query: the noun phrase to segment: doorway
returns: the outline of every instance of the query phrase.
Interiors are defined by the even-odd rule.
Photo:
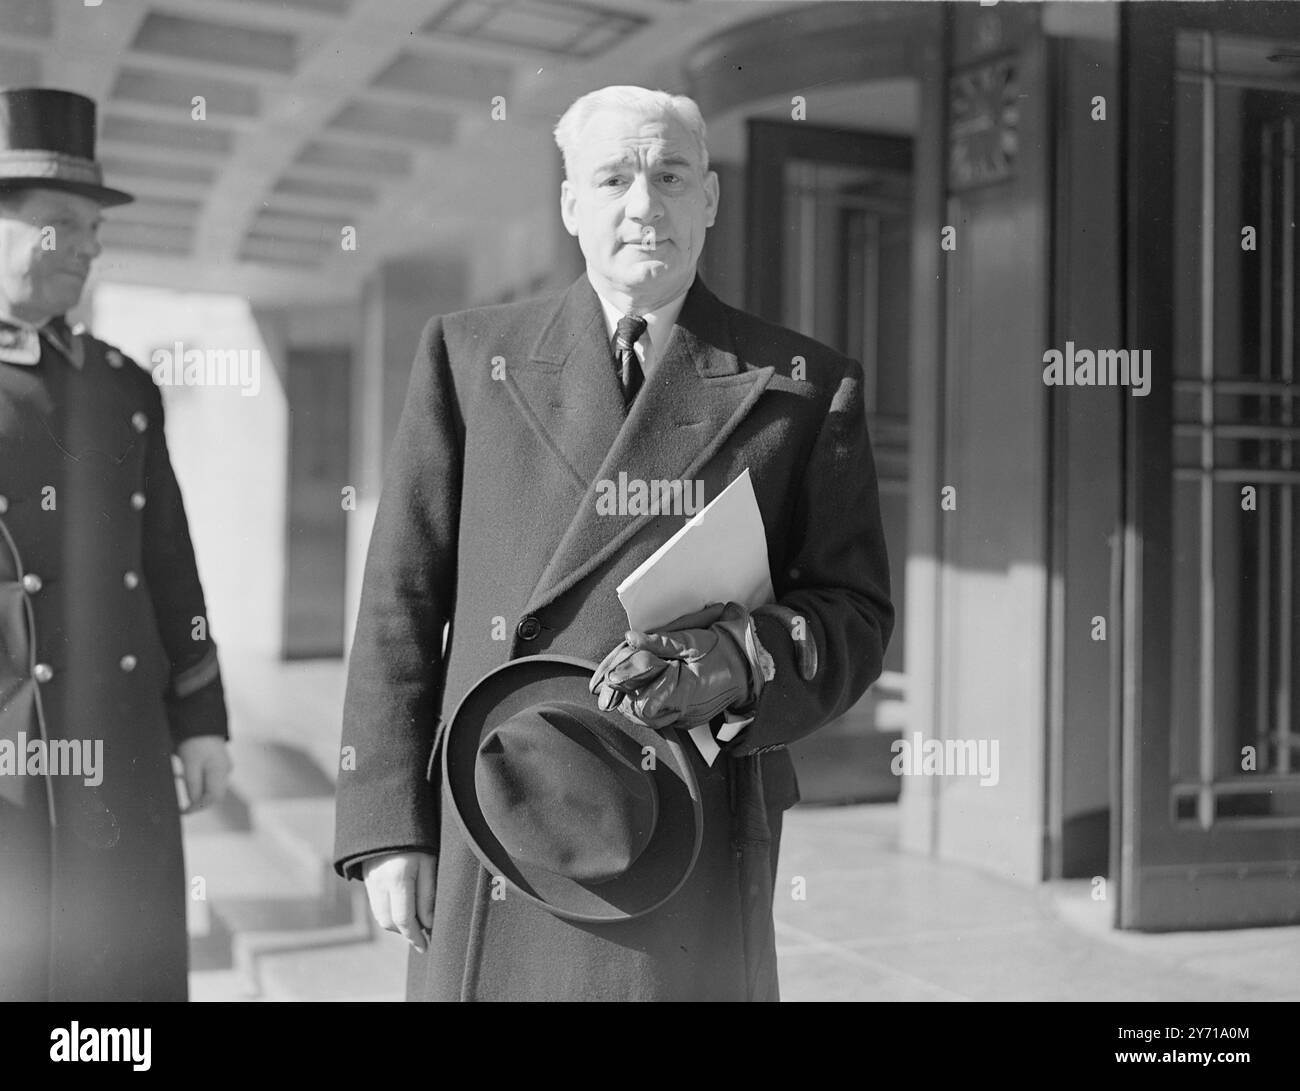
[[[899,737],[905,700],[903,562],[907,555],[908,485],[908,380],[911,264],[912,140],[908,137],[766,120],[749,120],[748,129],[746,309],[810,336],[858,361],[863,367],[865,408],[876,463],[882,517],[890,561],[896,625],[880,680],[843,716],[791,748],[805,802],[854,802],[896,800],[901,780],[890,772],[891,744]]]
[[[292,348],[287,355],[287,397],[289,412],[285,595],[282,659],[341,658],[344,650],[347,511],[341,490],[349,477],[350,352],[344,348]]]

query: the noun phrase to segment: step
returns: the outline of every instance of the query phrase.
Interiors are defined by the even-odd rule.
[[[309,756],[293,745],[249,740],[235,749],[236,770],[230,795],[236,802],[216,814],[193,817],[184,830],[189,879],[204,880],[206,899],[192,900],[187,913],[196,999],[261,998],[279,992],[313,1000],[323,987],[321,974],[305,967],[357,963],[356,981],[369,982],[369,964],[390,967],[375,987],[366,986],[366,996],[399,1000],[404,992],[404,944],[398,940],[400,963],[381,957],[388,948],[376,942],[364,886],[340,879],[333,871],[334,809],[333,785]],[[334,990],[350,992],[354,982],[340,969]],[[282,985],[280,981],[296,982],[305,973],[305,983]]]
[[[335,813],[334,797],[330,796],[259,800],[250,804],[250,819],[253,827],[273,840],[285,851],[305,866],[324,869],[332,875]]]
[[[233,767],[230,785],[232,794],[251,803],[272,799],[316,797],[325,798],[334,796],[335,784],[314,758],[300,746],[285,742],[233,737],[230,746]]]
[[[268,953],[369,941],[372,931],[364,887],[339,879],[319,857],[305,850],[307,831],[302,831],[304,842],[286,847],[286,833],[257,830],[251,833],[200,834],[187,838],[186,848],[191,893],[195,878],[204,879],[206,899],[193,899],[187,915],[191,936],[191,960],[197,970],[229,969],[241,973],[251,993],[259,989],[259,960]]]
[[[189,976],[189,998],[191,1002],[249,1002],[256,1001],[260,998],[250,989],[244,975],[240,972],[232,969],[218,970],[197,970],[192,967]]]
[[[320,869],[283,848],[277,840],[255,829],[251,832],[230,831],[187,835],[185,839],[186,866],[190,896],[194,897],[196,880],[201,880],[208,901],[260,898],[266,900],[318,897],[323,893],[323,876]]]
[[[261,999],[283,1002],[391,1002],[404,1000],[408,944],[399,936],[379,931],[367,942],[265,954],[258,962],[260,993]]]

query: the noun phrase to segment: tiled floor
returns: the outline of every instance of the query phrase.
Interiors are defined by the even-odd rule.
[[[776,919],[782,994],[784,1000],[1132,1000],[1167,1001],[1300,999],[1300,927],[1151,935],[1113,931],[1105,904],[1092,902],[1088,882],[1024,887],[956,865],[898,853],[896,846],[897,807],[886,805],[795,810],[787,818],[777,885]],[[793,878],[802,877],[806,899],[795,900]]]

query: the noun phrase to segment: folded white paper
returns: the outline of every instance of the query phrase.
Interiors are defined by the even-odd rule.
[[[735,601],[751,609],[772,601],[774,597],[767,554],[765,531],[748,468],[616,588],[633,631],[656,631],[678,617],[713,603]],[[690,734],[709,766],[720,752],[707,724],[692,728]]]

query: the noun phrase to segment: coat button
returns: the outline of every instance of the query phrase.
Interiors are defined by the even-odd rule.
[[[135,430],[139,433],[143,433],[148,428],[148,419],[145,413],[138,411],[132,415],[131,422]]]
[[[526,642],[534,640],[540,635],[542,627],[536,616],[527,615],[518,624],[516,630],[518,637]]]
[[[137,588],[139,584],[139,576],[133,571],[127,571],[123,577],[124,586],[129,590],[133,590]]]
[[[130,496],[130,506],[136,511],[142,510],[145,506],[146,502],[146,498],[143,493],[135,492]]]
[[[54,674],[53,669],[48,664],[38,663],[33,667],[33,676],[36,681],[43,684],[52,681]]]
[[[8,499],[0,494],[0,515],[5,514],[8,510]]]
[[[33,573],[28,573],[23,576],[22,585],[25,591],[29,594],[34,594],[39,592],[43,586],[43,582],[37,574]]]
[[[106,353],[106,360],[110,367],[115,368],[122,368],[124,361],[121,352],[114,349],[109,349]]]
[[[122,671],[128,673],[132,672],[137,667],[137,660],[135,656],[129,654],[122,657],[120,661],[120,666]]]

